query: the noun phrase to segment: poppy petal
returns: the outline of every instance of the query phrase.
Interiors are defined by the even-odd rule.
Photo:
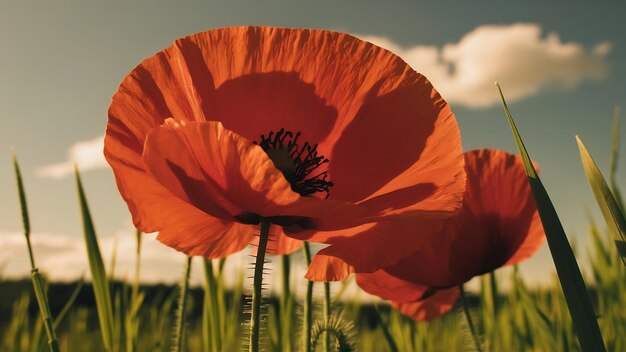
[[[275,255],[287,255],[292,253],[300,249],[303,245],[302,241],[289,237],[283,231],[281,226],[270,226],[270,232],[266,249],[267,253]],[[255,237],[252,243],[256,248],[258,245],[258,236]]]
[[[467,173],[472,185],[468,188],[466,204],[467,214],[472,214],[475,220],[474,231],[481,231],[474,236],[473,244],[480,245],[471,256],[476,264],[476,257],[485,258],[475,269],[476,275],[489,272],[501,266],[514,264],[533,255],[543,242],[545,237],[521,158],[515,155],[492,149],[483,149],[466,153]],[[470,260],[470,254],[462,247],[470,245],[460,237],[455,244],[458,262],[457,266],[466,266]],[[461,253],[468,253],[466,257]]]
[[[439,211],[450,216],[460,209],[465,188],[464,160],[462,155],[460,133],[454,116],[447,105],[427,80],[414,72],[404,85],[382,96],[378,95],[368,100],[337,142],[330,157],[329,173],[335,185],[333,189],[333,197],[361,203],[382,216],[400,215],[409,216],[416,211]],[[408,101],[412,104],[401,103]]]
[[[302,138],[312,144],[319,143],[320,154],[330,158],[329,168],[334,185],[333,198],[351,202],[368,200],[368,207],[379,216],[395,215],[418,210],[453,212],[459,208],[464,184],[459,133],[455,120],[447,105],[426,79],[393,53],[347,34],[327,31],[262,27],[230,27],[203,32],[180,39],[168,48],[145,60],[126,77],[114,97],[109,112],[107,139],[116,139],[128,146],[134,159],[139,158],[146,135],[167,118],[195,121],[212,120],[221,121],[225,127],[250,140],[257,140],[260,135],[283,128],[302,132]],[[131,198],[132,189],[124,185],[125,179],[116,177],[125,199]]]
[[[255,232],[250,226],[234,222],[227,222],[210,216],[196,208],[172,196],[163,205],[162,218],[159,223],[157,239],[164,244],[184,253],[189,256],[202,256],[210,259],[217,258],[222,258],[239,251],[246,247],[253,239]]]
[[[398,278],[382,270],[379,270],[373,273],[363,273],[356,274],[356,281],[360,288],[369,293],[377,296],[383,299],[398,302],[414,302],[423,298],[427,294],[430,289],[429,287],[415,284]]]
[[[368,225],[334,232],[322,233],[325,237],[324,242],[332,244],[319,251],[314,257],[306,274],[306,278],[313,281],[334,281],[343,280],[353,273],[370,273],[382,268],[392,265],[423,247],[431,240],[431,236],[439,231],[444,223],[440,220],[433,220],[411,219],[380,222],[373,225]]]
[[[524,260],[529,258],[537,252],[537,251],[546,240],[545,233],[538,213],[536,211],[532,218],[529,230],[527,235],[523,242],[519,246],[514,253],[504,265],[514,265]]]
[[[483,149],[465,153],[468,182],[462,211],[459,215],[447,221],[441,234],[435,237],[433,242],[397,264],[386,268],[389,273],[409,281],[437,287],[446,287],[464,282],[475,276],[492,271],[501,266],[514,264],[534,254],[543,242],[545,238],[521,159],[514,155],[502,151]]]
[[[430,320],[451,310],[458,299],[460,295],[458,287],[455,287],[436,291],[432,296],[416,302],[410,303],[402,303],[392,302],[392,306],[405,315],[415,320],[425,321]]]
[[[156,129],[148,136],[143,157],[144,163],[152,176],[176,195],[210,214],[215,212],[213,208],[220,206],[224,209],[225,217],[231,219],[241,214],[251,212],[263,217],[273,215],[272,207],[293,203],[301,197],[291,190],[291,186],[262,149],[246,139],[226,129],[218,122],[185,123],[168,120],[164,126]]]
[[[187,122],[168,119],[165,125],[153,131],[147,138],[143,159],[146,167],[154,178],[180,198],[214,216],[231,220],[247,214],[276,219],[280,217],[290,217],[311,219],[311,226],[332,226],[334,220],[362,218],[364,213],[355,205],[342,201],[321,199],[314,197],[303,197],[292,190],[291,186],[264,151],[250,141],[223,127],[221,123],[213,121],[203,122]]]

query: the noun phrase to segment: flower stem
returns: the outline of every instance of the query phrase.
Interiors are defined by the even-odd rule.
[[[282,290],[283,289],[281,300],[281,316],[280,320],[281,326],[281,351],[288,352],[292,350],[292,323],[291,319],[293,315],[292,309],[293,303],[293,299],[291,295],[290,284],[290,255],[281,255]]]
[[[261,226],[259,242],[257,251],[253,282],[252,305],[252,310],[250,326],[250,339],[249,352],[259,352],[259,346],[260,310],[261,307],[262,291],[263,270],[267,245],[269,234],[270,222],[266,219],[261,219]]]
[[[306,293],[303,310],[304,310],[304,317],[302,339],[303,337],[303,352],[311,352],[311,339],[312,317],[312,305],[313,285],[313,281],[308,281],[307,284]],[[311,264],[311,253],[310,248],[308,242],[304,242],[303,251],[307,267]]]
[[[189,282],[192,259],[192,257],[188,257],[185,264],[184,275],[179,288],[180,292],[179,293],[174,332],[174,342],[172,348],[173,352],[179,352],[183,351],[185,327],[185,322],[187,299],[189,286]]]
[[[323,317],[328,327],[329,321],[330,323],[331,307],[330,284],[330,282],[324,282],[324,303],[323,310],[324,308]],[[324,347],[325,352],[331,352],[331,337],[329,332],[327,331],[325,334]]]
[[[470,313],[466,295],[463,284],[460,284],[459,287],[461,299],[462,304],[467,322],[477,351],[482,352],[482,348],[472,319]]]

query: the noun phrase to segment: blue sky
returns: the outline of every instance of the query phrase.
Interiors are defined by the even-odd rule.
[[[138,62],[169,45],[176,38],[203,30],[234,25],[262,25],[329,29],[352,33],[394,48],[418,71],[435,75],[431,78],[444,97],[449,100],[461,128],[464,149],[491,147],[517,152],[494,87],[491,95],[483,83],[498,79],[513,102],[511,108],[531,155],[541,165],[542,177],[569,234],[584,252],[587,223],[585,209],[599,215],[581,167],[574,136],[579,133],[603,170],[607,170],[613,106],[626,106],[626,26],[623,21],[626,5],[617,2],[604,4],[530,1],[520,2],[474,1],[470,2],[336,1],[207,1],[199,2],[131,1],[88,2],[70,1],[0,2],[0,149],[5,151],[4,162],[0,162],[0,237],[6,237],[0,252],[0,262],[8,260],[7,273],[28,272],[27,262],[17,258],[9,240],[21,227],[10,160],[10,146],[16,147],[26,180],[34,235],[57,244],[78,241],[81,231],[72,177],[51,178],[42,168],[68,160],[68,152],[77,142],[92,141],[104,133],[107,106],[120,81]],[[83,173],[98,232],[104,237],[117,234],[123,238],[130,237],[128,212],[116,190],[111,171],[104,167]],[[549,276],[552,266],[545,247],[525,268],[526,278],[540,280]],[[477,82],[470,72],[477,68],[481,74]],[[58,262],[50,258],[41,263],[53,265]],[[625,179],[622,163],[618,179]],[[41,257],[53,255],[41,248]],[[170,269],[176,276],[180,271],[178,267]],[[70,272],[72,261],[64,263]]]

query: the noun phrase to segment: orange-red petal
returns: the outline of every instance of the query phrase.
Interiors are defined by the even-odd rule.
[[[291,190],[291,186],[262,149],[246,139],[226,129],[218,122],[179,122],[169,120],[163,127],[155,129],[147,138],[143,157],[144,163],[152,176],[175,195],[204,211],[217,217],[213,208],[221,206],[222,217],[231,220],[242,214],[253,213],[263,217],[274,215],[273,209],[299,201],[300,195]]]
[[[448,215],[459,208],[464,184],[459,132],[455,120],[447,105],[426,79],[391,52],[346,34],[328,31],[259,27],[232,27],[203,32],[177,40],[173,45],[145,60],[124,79],[111,104],[104,152],[113,167],[120,192],[128,203],[138,196],[122,169],[130,164],[142,171],[141,156],[146,135],[170,116],[177,120],[201,121],[214,120],[223,122],[225,127],[250,140],[258,139],[260,135],[281,128],[302,132],[302,140],[319,144],[320,153],[329,158],[330,177],[335,184],[331,197],[349,202],[362,201],[369,211],[367,215],[347,221],[338,216],[332,221],[320,221],[319,226],[328,229],[342,228],[388,216],[409,215],[417,211]],[[147,174],[141,172],[136,176],[145,178]],[[116,157],[124,162],[111,161]]]
[[[270,228],[268,241],[266,249],[267,253],[275,255],[285,255],[290,254],[298,250],[303,247],[303,242],[299,240],[286,236],[281,226],[271,226]],[[252,243],[255,247],[258,246],[258,241],[259,237],[256,235]]]
[[[458,299],[460,294],[458,287],[454,287],[448,289],[438,290],[428,297],[419,301],[411,303],[406,303],[392,302],[392,306],[405,315],[415,320],[425,321],[426,320],[430,320],[451,310]]]
[[[463,208],[460,214],[446,223],[443,231],[435,239],[433,243],[395,265],[384,269],[392,274],[410,281],[432,286],[445,287],[465,282],[472,277],[494,270],[501,266],[513,264],[532,255],[540,246],[545,237],[523,166],[521,159],[514,155],[501,151],[484,149],[465,153],[468,185]]]
[[[175,197],[170,197],[164,205],[163,212],[159,221],[158,228],[159,233],[157,239],[164,244],[184,253],[190,256],[202,256],[208,258],[222,258],[241,250],[253,240],[254,231],[251,226],[215,218],[184,202]]]
[[[334,281],[346,279],[351,273],[371,273],[381,268],[389,266],[410,255],[424,246],[428,246],[432,235],[438,232],[444,223],[440,220],[404,219],[403,220],[387,221],[334,232],[320,232],[316,236],[323,236],[323,242],[332,244],[319,251],[314,257],[306,275],[307,279],[315,281]]]
[[[154,130],[147,138],[143,157],[144,163],[151,176],[175,195],[211,215],[231,220],[247,214],[274,219],[280,223],[279,218],[303,218],[310,222],[310,226],[316,227],[356,215],[360,216],[364,214],[360,207],[343,201],[322,199],[314,197],[304,197],[293,191],[289,183],[262,149],[245,138],[223,127],[222,123],[213,121],[201,122],[187,122],[170,119],[163,126]]]
[[[466,182],[460,136],[456,119],[445,102],[427,80],[415,73],[415,77],[389,93],[370,98],[365,104],[337,142],[330,157],[329,173],[335,185],[333,189],[333,197],[359,202],[381,217],[412,216],[425,212],[435,212],[442,216],[450,216],[460,209]]]
[[[432,294],[432,289],[427,286],[420,285],[404,280],[398,278],[382,270],[371,273],[360,273],[356,274],[356,280],[359,287],[368,293],[379,297],[383,299],[398,302],[414,302],[424,298],[427,294]]]

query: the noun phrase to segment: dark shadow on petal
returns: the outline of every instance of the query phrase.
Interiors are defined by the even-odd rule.
[[[175,46],[178,47],[184,59],[190,74],[189,78],[201,101],[199,102],[202,108],[203,113],[207,120],[219,120],[219,116],[216,109],[217,105],[215,87],[213,77],[207,66],[206,61],[203,56],[200,48],[193,42],[187,38],[181,38],[175,42]]]
[[[432,88],[420,81],[397,89],[379,97],[380,84],[372,88],[355,118],[346,128],[334,147],[329,168],[331,178],[335,184],[333,191],[333,198],[357,202],[372,194],[415,163],[419,158],[426,145],[427,138],[432,134],[435,122],[442,108],[431,98]],[[419,90],[418,85],[424,86]]]
[[[207,178],[200,180],[194,178],[188,175],[184,169],[169,160],[166,160],[167,165],[180,183],[190,203],[211,216],[222,219],[228,219],[232,218],[231,215],[222,208],[214,201],[215,196],[210,193],[207,189],[207,183],[214,182]],[[167,188],[168,188],[168,185],[162,185]]]
[[[291,72],[271,72],[267,73],[245,75],[225,82],[218,88],[216,101],[218,113],[215,119],[222,122],[225,127],[251,140],[258,140],[261,134],[266,134],[270,131],[277,131],[282,128],[295,132],[302,131],[302,140],[313,144],[318,143],[326,137],[333,127],[337,118],[337,110],[316,94],[314,85],[306,83],[300,79],[297,73]]]
[[[361,203],[363,204],[373,211],[380,212],[390,209],[399,209],[411,206],[431,196],[436,190],[435,184],[431,183],[423,183],[400,189],[376,197]]]

